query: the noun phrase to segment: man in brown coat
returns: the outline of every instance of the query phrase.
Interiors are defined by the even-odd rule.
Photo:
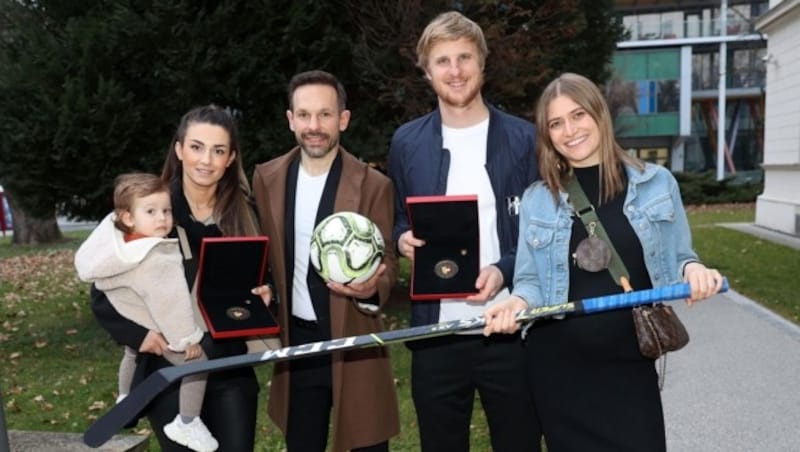
[[[390,238],[393,225],[393,188],[388,178],[352,156],[339,145],[339,134],[347,128],[351,112],[345,109],[346,97],[342,84],[332,75],[319,70],[294,75],[288,90],[290,107],[287,113],[290,128],[296,135],[298,146],[282,156],[257,166],[253,177],[253,190],[262,228],[271,238],[269,260],[278,295],[281,338],[285,346],[382,331],[381,307],[386,302],[397,275],[397,260],[392,245],[386,246],[384,259],[375,276],[362,283],[341,284],[324,282],[309,264],[310,239],[314,226],[331,213],[345,211],[359,212],[376,223],[385,239]],[[268,410],[271,418],[285,435],[288,451],[324,451],[327,445],[328,429],[333,414],[333,451],[388,451],[388,439],[399,433],[399,415],[393,375],[387,348],[376,347],[284,362],[275,365]]]

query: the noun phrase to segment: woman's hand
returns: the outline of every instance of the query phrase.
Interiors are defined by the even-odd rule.
[[[513,295],[502,302],[491,306],[484,312],[485,325],[483,333],[486,337],[494,333],[501,333],[512,334],[519,330],[519,324],[516,320],[516,315],[521,311],[527,308],[527,303],[521,298]]]
[[[142,353],[148,353],[161,356],[168,350],[168,345],[161,333],[150,329],[139,347],[138,351]]]
[[[251,293],[255,295],[259,295],[262,299],[266,306],[269,307],[272,301],[273,297],[272,286],[265,284],[252,289],[251,288]]]
[[[184,354],[184,359],[187,361],[199,358],[202,354],[203,350],[200,344],[194,344],[186,347]]]
[[[718,293],[722,289],[723,278],[717,270],[708,268],[704,265],[698,262],[692,262],[685,265],[684,270],[684,281],[689,283],[691,288],[691,296],[686,301],[691,306],[693,302],[703,300]]]
[[[410,229],[399,236],[398,241],[398,249],[401,254],[409,259],[413,261],[414,259],[414,251],[416,247],[424,246],[425,241],[416,238]]]

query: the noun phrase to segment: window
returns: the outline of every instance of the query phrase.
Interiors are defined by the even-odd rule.
[[[660,113],[675,112],[679,111],[679,83],[675,80],[640,80],[636,82],[638,94],[637,99],[638,114],[642,115]]]

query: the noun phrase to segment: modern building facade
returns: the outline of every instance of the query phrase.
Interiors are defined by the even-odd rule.
[[[764,192],[758,197],[756,205],[756,224],[774,230],[800,236],[800,50],[798,37],[800,33],[800,0],[770,0],[768,11],[760,17],[756,23],[757,30],[769,36],[768,47],[764,59],[767,63],[766,84],[765,150],[763,159],[764,179]]]
[[[696,1],[616,0],[615,7],[629,33],[629,38],[619,43],[613,61],[615,75],[606,88],[620,143],[642,158],[664,164],[674,171],[700,172],[714,171],[718,178],[733,177],[742,180],[761,180],[764,145],[764,104],[767,61],[766,37],[756,30],[755,23],[768,9],[768,1]],[[726,125],[722,131],[717,127],[719,117],[724,117]]]

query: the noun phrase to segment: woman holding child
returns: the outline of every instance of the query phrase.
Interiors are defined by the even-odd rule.
[[[254,211],[249,201],[250,189],[242,167],[236,126],[231,113],[214,105],[194,108],[183,116],[167,155],[161,178],[170,185],[172,207],[175,227],[170,236],[178,239],[183,259],[184,272],[189,288],[195,285],[201,241],[205,237],[259,235],[259,228]],[[251,452],[254,447],[258,385],[253,368],[247,367],[209,374],[201,415],[202,419],[219,443],[219,451]],[[159,333],[145,328],[121,316],[113,307],[104,293],[92,287],[92,310],[98,321],[116,341],[140,352],[135,381],[140,381],[151,373],[171,364],[161,357],[167,349],[167,343]],[[162,427],[174,419],[178,410],[178,387],[172,387],[152,402],[145,413],[163,451],[181,451],[188,450],[166,438]],[[247,347],[243,339],[214,340],[206,333],[200,344],[209,359],[247,353]],[[270,289],[264,286],[255,290],[262,293]]]

